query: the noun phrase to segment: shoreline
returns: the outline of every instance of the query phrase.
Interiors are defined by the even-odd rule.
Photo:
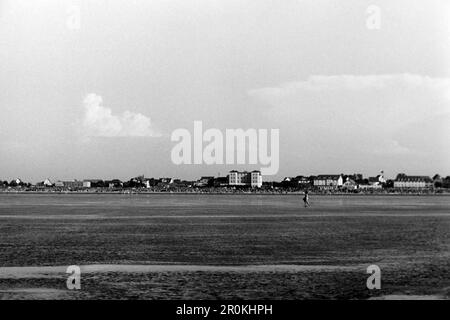
[[[10,191],[0,190],[0,195],[7,194],[12,195],[22,194],[45,195],[206,195],[227,195],[234,196],[245,195],[260,196],[264,195],[271,196],[297,196],[305,194],[301,191],[295,192],[213,192],[197,192],[175,191],[170,191],[166,192],[162,191],[138,191],[136,190],[128,192],[118,191],[92,191],[94,190],[86,191],[34,191],[18,190]],[[376,192],[372,193],[364,192],[359,193],[343,192],[316,192],[310,191],[309,194],[315,196],[396,196],[450,196],[450,192],[439,192],[441,193],[433,192]]]

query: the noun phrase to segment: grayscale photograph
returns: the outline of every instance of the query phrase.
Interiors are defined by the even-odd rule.
[[[182,317],[207,318],[240,315],[264,316],[277,314],[277,301],[342,300],[450,300],[450,2],[445,0],[100,0],[0,0],[0,300],[148,300],[175,301],[166,313]]]

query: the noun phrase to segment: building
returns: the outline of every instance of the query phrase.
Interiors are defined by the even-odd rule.
[[[358,187],[358,185],[355,180],[354,180],[349,177],[347,177],[345,182],[343,184],[343,189],[350,190],[356,190]]]
[[[245,186],[249,184],[248,178],[249,176],[247,171],[240,172],[235,170],[233,170],[229,172],[229,185],[232,186]]]
[[[118,179],[112,179],[114,180],[106,181],[104,183],[104,185],[109,187],[107,188],[121,188],[123,185],[122,181]]]
[[[214,185],[214,187],[224,187],[228,186],[229,182],[229,177],[227,176],[225,177],[219,177],[215,178],[213,183]]]
[[[209,187],[213,186],[214,182],[214,177],[212,176],[204,176],[200,178],[195,184],[196,187]]]
[[[297,176],[295,179],[297,182],[298,187],[303,188],[309,187],[311,185],[310,180],[308,177],[302,176]]]
[[[368,179],[364,180],[363,179],[359,185],[359,187],[362,189],[382,189],[384,184],[386,183],[386,180],[385,180],[383,171],[381,171],[381,174],[374,177],[369,177]]]
[[[280,184],[282,188],[294,188],[298,187],[295,185],[297,184],[295,178],[291,177],[285,177],[281,182]]]
[[[394,181],[394,188],[428,188],[433,187],[433,180],[428,176],[409,176],[403,173],[397,175],[397,177]]]
[[[281,187],[285,188],[304,189],[310,186],[310,181],[308,177],[303,176],[299,175],[300,176],[292,177],[285,177],[281,183]]]
[[[318,175],[313,181],[314,186],[317,187],[326,189],[330,189],[341,187],[343,184],[343,179],[342,175]]]
[[[53,184],[50,179],[45,179],[44,181],[40,182],[39,182],[35,185],[38,187],[52,187],[53,185]]]
[[[375,177],[369,177],[368,181],[370,185],[378,186],[382,186],[386,181],[384,177],[384,171],[381,171],[380,174]]]
[[[103,181],[99,179],[88,179],[83,181],[82,186],[84,188],[92,188],[99,187],[103,186]]]
[[[369,181],[368,183],[364,183],[358,184],[358,188],[362,190],[373,190],[382,189],[383,187],[383,185],[378,183],[379,182],[371,182]]]
[[[235,170],[231,170],[229,174],[229,180],[228,184],[231,186],[249,186],[253,188],[261,188],[262,186],[262,176],[260,171],[256,170],[249,172],[245,171],[241,172]]]
[[[251,178],[250,180],[250,184],[252,188],[261,188],[262,186],[262,176],[260,171],[256,170],[255,170],[250,173]]]
[[[76,180],[71,180],[63,181],[59,180],[54,183],[55,187],[70,189],[75,189],[84,187],[83,186],[83,181],[79,181],[75,179]]]
[[[43,181],[43,186],[46,187],[52,187],[53,185],[53,184],[50,179],[49,180],[48,178]]]

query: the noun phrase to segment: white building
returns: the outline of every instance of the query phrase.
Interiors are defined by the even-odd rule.
[[[64,182],[60,180],[59,180],[55,182],[55,187],[64,187]]]
[[[75,180],[71,180],[63,181],[59,180],[54,183],[55,187],[68,188],[72,189],[81,188],[83,187],[83,182],[81,181]]]
[[[229,185],[234,186],[244,186],[248,184],[248,173],[247,171],[241,172],[234,170],[233,170],[229,172]]]
[[[229,183],[227,183],[231,186],[250,186],[254,188],[261,188],[262,186],[262,176],[260,171],[256,170],[249,172],[245,171],[241,172],[235,170],[231,170],[229,174]]]
[[[82,182],[82,187],[85,188],[91,188],[96,187],[103,181],[99,179],[87,179]]]
[[[83,188],[91,188],[91,181],[89,180],[84,180],[83,183]]]
[[[315,178],[314,177],[314,182],[313,182],[315,187],[324,188],[334,188],[341,187],[343,184],[343,179],[342,175],[319,175]]]
[[[426,176],[408,176],[404,174],[399,174],[394,182],[394,188],[429,188],[433,186],[433,181],[430,177]]]
[[[347,178],[345,182],[344,182],[342,187],[345,189],[350,190],[355,190],[359,187],[358,186],[354,180],[349,178]]]
[[[262,176],[260,171],[256,170],[255,170],[251,172],[251,179],[250,183],[252,188],[261,188],[262,186]]]

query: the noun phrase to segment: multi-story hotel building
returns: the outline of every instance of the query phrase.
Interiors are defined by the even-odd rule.
[[[429,188],[433,186],[433,180],[428,176],[410,176],[403,174],[399,174],[395,180],[394,181],[394,188]]]
[[[262,176],[260,171],[256,170],[249,172],[245,171],[241,172],[235,170],[231,170],[229,174],[229,183],[227,183],[231,186],[250,186],[254,188],[261,188],[262,186]]]

